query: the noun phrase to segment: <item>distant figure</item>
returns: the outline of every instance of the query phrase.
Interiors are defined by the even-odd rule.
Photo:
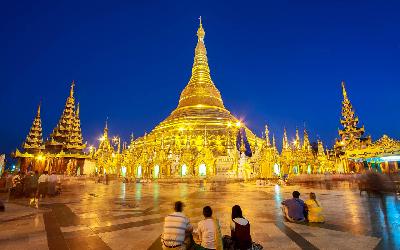
[[[48,190],[48,172],[46,171],[44,171],[42,175],[39,177],[38,182],[38,197],[43,197],[43,199],[46,195]]]
[[[108,185],[109,179],[108,175],[106,172],[104,175],[105,180],[105,184]]]
[[[163,232],[161,239],[163,249],[175,249],[184,250],[190,248],[191,236],[190,238],[193,228],[188,218],[182,213],[184,204],[180,201],[176,201],[174,205],[174,210],[175,212],[165,217]]]
[[[304,222],[306,219],[305,215],[307,211],[307,207],[304,202],[304,201],[299,198],[300,197],[300,193],[298,191],[294,191],[292,194],[293,198],[292,199],[288,199],[282,202],[283,207],[282,207],[284,215],[290,222]]]
[[[305,204],[307,205],[308,211],[308,221],[311,222],[318,222],[320,223],[324,222],[324,217],[322,213],[322,208],[320,202],[317,201],[315,192],[314,194],[312,191],[310,194],[310,199],[306,200]]]
[[[48,178],[48,192],[49,196],[54,196],[56,193],[56,186],[58,181],[57,174],[56,176],[55,172],[52,172],[50,176]]]
[[[252,245],[252,239],[250,233],[250,225],[249,221],[245,218],[243,216],[241,208],[239,205],[236,205],[232,207],[231,221],[230,225],[231,233],[232,242],[233,240],[234,249],[238,249],[243,250],[250,249]]]
[[[35,171],[33,175],[31,175],[30,185],[31,195],[35,197],[37,193],[38,187],[38,183],[39,175],[38,171]]]
[[[200,242],[200,246],[195,243],[195,248],[204,249],[214,249],[218,250],[223,249],[222,242],[221,226],[218,220],[212,217],[212,210],[210,206],[205,206],[203,209],[203,213],[204,219],[198,223],[198,227],[196,231],[199,237]]]

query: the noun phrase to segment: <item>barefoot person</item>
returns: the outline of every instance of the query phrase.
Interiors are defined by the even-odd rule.
[[[193,228],[188,218],[182,213],[184,204],[180,201],[176,201],[174,205],[174,212],[171,214],[166,216],[164,222],[163,233],[161,239],[163,249],[175,249],[184,250],[190,248],[191,236],[190,238]]]
[[[288,199],[282,202],[283,207],[282,207],[284,215],[290,222],[304,222],[306,219],[305,215],[307,211],[307,207],[304,202],[304,201],[299,198],[300,197],[300,193],[298,191],[294,191],[292,194],[293,198],[292,199]]]
[[[322,207],[319,201],[317,201],[315,192],[314,194],[312,191],[310,194],[310,199],[306,200],[305,204],[307,205],[308,211],[308,221],[311,222],[316,222],[320,223],[324,222],[324,217],[322,213]]]

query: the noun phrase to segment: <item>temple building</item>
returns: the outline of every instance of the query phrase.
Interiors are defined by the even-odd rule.
[[[119,137],[115,137],[111,139],[108,132],[108,122],[106,121],[102,136],[99,139],[100,143],[96,151],[90,150],[90,160],[94,160],[96,169],[95,170],[96,174],[113,173],[117,173],[121,171],[120,166],[121,168],[121,161],[122,157],[120,153],[121,151],[121,143]],[[115,146],[117,147],[115,150]]]
[[[358,125],[359,121],[349,100],[344,82],[342,82],[342,91],[343,95],[342,110],[342,116],[341,123],[343,127],[339,132],[340,139],[337,140],[334,146],[334,150],[336,155],[336,169],[340,172],[351,173],[353,172],[358,173],[363,172],[366,170],[371,170],[383,173],[399,172],[400,150],[400,142],[388,137],[387,135],[383,135],[379,140],[373,142],[370,136],[366,137],[364,136],[365,130],[364,126],[360,127]]]
[[[246,178],[258,171],[258,167],[251,163],[249,159],[258,152],[253,152],[258,142],[260,146],[263,140],[256,136],[237,118],[232,115],[225,107],[221,95],[212,80],[208,63],[207,52],[204,41],[205,31],[200,20],[200,25],[197,31],[197,42],[191,76],[188,83],[181,93],[177,107],[170,115],[150,132],[132,142],[124,153],[125,165],[129,173],[136,177],[156,178],[167,177],[208,177],[213,176]]]
[[[29,170],[48,171],[54,171],[60,173],[66,173],[73,175],[78,173],[83,174],[84,159],[88,157],[83,153],[83,149],[87,146],[83,142],[79,113],[79,103],[77,107],[75,105],[74,91],[75,83],[72,82],[69,95],[66,101],[64,109],[58,123],[51,134],[49,139],[44,142],[42,136],[42,124],[40,114],[41,106],[39,105],[36,116],[20,152],[17,148],[12,157],[17,157],[21,171]]]

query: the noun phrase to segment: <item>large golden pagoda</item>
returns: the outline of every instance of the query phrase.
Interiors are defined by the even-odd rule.
[[[180,96],[177,108],[163,121],[159,124],[149,133],[137,139],[129,146],[127,161],[128,172],[137,177],[153,177],[186,176],[190,177],[203,176],[227,175],[242,176],[249,174],[242,163],[242,168],[238,167],[239,151],[240,146],[245,146],[247,151],[254,150],[255,140],[260,140],[237,118],[232,115],[225,107],[220,93],[212,81],[207,56],[207,52],[204,41],[205,33],[201,20],[197,33],[197,42],[191,76],[189,81]]]

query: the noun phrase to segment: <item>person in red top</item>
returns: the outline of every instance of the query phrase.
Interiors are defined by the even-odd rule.
[[[231,238],[233,242],[234,246],[234,249],[246,250],[251,248],[252,244],[252,239],[250,233],[250,224],[248,220],[243,217],[242,212],[242,211],[239,205],[236,205],[232,207],[232,211],[231,232]]]

